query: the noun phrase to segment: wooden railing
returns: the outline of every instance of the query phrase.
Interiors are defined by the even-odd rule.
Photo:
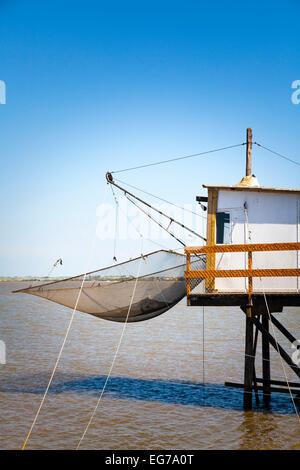
[[[187,280],[187,295],[190,295],[191,291],[191,279],[200,279],[213,280],[216,278],[221,278],[244,277],[248,278],[248,293],[251,295],[253,291],[253,277],[277,277],[300,276],[300,269],[293,268],[287,269],[253,269],[252,262],[252,253],[255,252],[293,251],[300,250],[300,242],[296,242],[292,243],[243,244],[235,245],[210,245],[199,247],[185,247],[185,253],[187,257],[187,269],[185,273],[185,277]],[[191,255],[200,254],[231,253],[230,252],[248,253],[248,269],[223,270],[215,269],[210,269],[210,266],[206,266],[206,269],[198,270],[191,269]]]

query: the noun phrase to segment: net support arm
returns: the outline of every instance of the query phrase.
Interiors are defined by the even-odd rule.
[[[106,175],[106,179],[108,184],[110,184],[114,186],[120,190],[126,195],[124,196],[129,196],[133,198],[146,206],[151,209],[170,220],[170,224],[169,224],[168,228],[162,227],[165,230],[170,234],[171,232],[168,230],[171,224],[172,223],[174,223],[206,242],[206,238],[203,237],[199,234],[183,224],[175,219],[166,214],[142,199],[130,192],[126,189],[117,184],[113,179],[111,172],[107,172]],[[141,209],[139,206],[138,207]]]

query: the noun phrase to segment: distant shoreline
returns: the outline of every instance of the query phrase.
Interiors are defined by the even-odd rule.
[[[4,277],[0,277],[0,282],[15,282],[41,281],[46,281],[51,280],[49,281],[61,280],[66,278],[65,276],[59,277],[29,277],[31,276],[25,277],[27,276],[21,277],[8,277],[2,276]]]

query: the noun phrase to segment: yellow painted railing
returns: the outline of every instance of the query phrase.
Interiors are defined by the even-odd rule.
[[[187,295],[190,295],[191,291],[191,279],[206,279],[213,280],[216,278],[248,277],[248,293],[251,295],[253,291],[253,286],[252,277],[277,277],[300,276],[300,269],[290,268],[292,269],[253,269],[252,264],[252,252],[294,251],[300,250],[300,245],[299,241],[294,243],[278,243],[256,244],[222,245],[210,245],[199,247],[186,247],[185,252],[187,259],[187,268],[185,272],[185,277],[187,280]],[[191,270],[191,255],[200,254],[225,253],[229,253],[234,252],[248,253],[248,269],[228,270],[209,269],[199,270]]]

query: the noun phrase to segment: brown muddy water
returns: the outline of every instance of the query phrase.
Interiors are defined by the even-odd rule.
[[[99,408],[82,444],[83,449],[300,449],[300,427],[289,395],[275,394],[269,408],[265,408],[263,404],[255,405],[252,412],[244,412],[242,408],[242,391],[224,387],[224,381],[243,381],[244,314],[238,308],[204,308],[204,345],[203,340],[203,308],[185,306],[185,299],[175,307],[158,318],[127,326],[118,357]],[[0,287],[0,304],[1,340],[5,341],[7,350],[6,365],[0,365],[0,402],[1,414],[0,449],[20,449],[24,441],[40,402],[57,357],[71,314],[71,310],[39,298],[24,294],[11,294],[12,290],[26,286],[26,283],[1,282]],[[102,320],[77,312],[57,372],[27,446],[28,449],[74,449],[86,425],[100,393],[111,364],[123,325]],[[300,339],[300,309],[288,308],[279,316],[282,322]],[[272,378],[284,379],[280,360],[276,352],[272,352]],[[257,356],[257,375],[261,377],[261,355]],[[291,354],[291,347],[278,333],[278,338]],[[290,379],[295,381],[296,375],[287,371]]]

